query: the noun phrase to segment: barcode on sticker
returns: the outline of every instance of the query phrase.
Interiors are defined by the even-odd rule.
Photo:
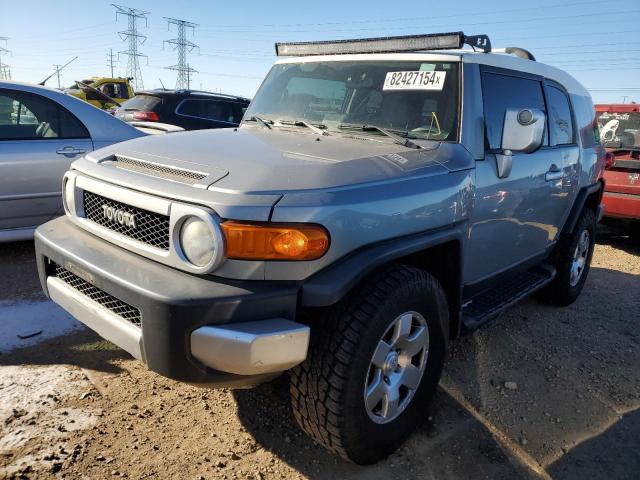
[[[445,82],[446,72],[442,71],[402,71],[398,72],[387,72],[383,88],[383,90],[442,90]]]

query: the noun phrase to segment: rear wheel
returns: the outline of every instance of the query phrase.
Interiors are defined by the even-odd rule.
[[[543,290],[543,297],[555,305],[565,306],[571,304],[577,299],[585,283],[589,270],[595,244],[596,226],[596,219],[593,211],[585,208],[582,213],[572,233],[562,238],[557,246],[552,260],[557,272],[555,279]]]
[[[426,417],[426,406],[435,393],[444,362],[446,336],[443,327],[448,321],[447,303],[443,290],[435,278],[423,271],[399,265],[394,265],[384,269],[366,281],[312,326],[312,337],[307,360],[291,372],[291,396],[294,415],[302,429],[321,445],[349,460],[361,464],[373,463],[391,454]]]

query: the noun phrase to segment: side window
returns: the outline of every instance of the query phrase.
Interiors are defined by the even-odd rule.
[[[597,121],[598,119],[591,98],[575,96],[573,106],[574,106],[578,132],[583,148],[593,148],[600,145],[601,142],[599,126]]]
[[[39,95],[10,90],[0,90],[0,140],[36,140],[56,138],[85,138],[89,137],[87,130],[71,113],[53,101]]]
[[[128,99],[129,97],[128,88],[127,90],[127,85],[123,83],[117,83],[116,86],[116,98]]]
[[[202,113],[200,110],[201,102],[194,100],[185,100],[178,106],[177,113],[182,115],[198,117],[202,117]]]
[[[546,90],[547,94],[547,100],[549,115],[548,121],[549,125],[552,145],[565,145],[574,143],[574,130],[572,116],[568,98],[565,92],[553,85],[548,85]]]
[[[207,109],[206,118],[217,121],[231,122],[230,117],[232,118],[232,114],[229,103],[225,102],[209,100],[210,101],[206,101]]]
[[[488,72],[483,72],[482,77],[483,99],[487,142],[490,149],[501,149],[502,133],[506,109],[511,108],[537,108],[546,112],[543,92],[541,82],[531,79]],[[549,145],[547,132],[545,131],[544,145]]]
[[[88,138],[89,136],[88,132],[82,123],[77,118],[64,108],[60,107],[59,108],[60,133],[59,138]]]
[[[117,84],[111,83],[106,83],[97,88],[103,93],[111,98],[117,98]]]

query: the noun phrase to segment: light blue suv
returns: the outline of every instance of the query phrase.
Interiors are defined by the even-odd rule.
[[[524,49],[492,50],[488,37],[451,34],[276,45],[280,59],[270,71],[238,128],[191,132],[137,139],[96,151],[74,162],[63,183],[66,216],[41,226],[35,234],[41,284],[51,298],[91,328],[168,378],[205,386],[248,386],[289,371],[293,412],[301,427],[319,443],[352,462],[371,464],[392,452],[425,417],[426,405],[436,391],[449,340],[486,322],[508,306],[539,289],[555,305],[569,305],[580,293],[588,273],[601,206],[604,153],[597,136],[594,107],[586,90],[567,73],[539,63]]]

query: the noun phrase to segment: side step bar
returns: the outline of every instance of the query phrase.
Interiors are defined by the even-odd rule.
[[[557,271],[551,266],[544,264],[520,273],[503,282],[497,284],[465,301],[462,312],[462,322],[466,330],[473,330],[484,324],[506,309],[538,290],[553,280]]]

